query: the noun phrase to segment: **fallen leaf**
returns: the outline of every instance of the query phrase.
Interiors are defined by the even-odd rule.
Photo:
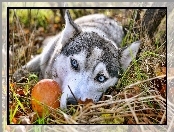
[[[17,119],[14,117],[12,120],[13,123],[16,124],[17,124]]]
[[[154,87],[159,91],[162,96],[162,97],[166,98],[166,87],[167,83],[166,85],[167,80],[166,82],[166,77],[165,77],[161,79],[158,79],[158,78],[151,81],[153,86]]]
[[[93,100],[91,99],[86,98],[85,102],[84,100],[83,102],[80,98],[78,101],[79,104],[86,104],[93,103]]]
[[[159,67],[155,69],[155,72],[156,76],[166,75],[166,67]]]
[[[141,91],[140,87],[136,86],[132,88],[134,89],[133,92],[135,95],[136,95],[140,93]]]
[[[17,83],[10,83],[10,88],[15,88],[16,84]]]
[[[17,88],[16,94],[20,95],[21,96],[25,96],[25,94],[24,89],[20,88],[18,90]]]
[[[127,123],[128,124],[135,124],[135,121],[132,120],[134,119],[130,118]]]

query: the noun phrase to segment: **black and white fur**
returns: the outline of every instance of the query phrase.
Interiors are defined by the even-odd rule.
[[[121,48],[120,45],[124,35],[123,31],[122,26],[112,19],[106,16],[101,14],[97,14],[85,16],[80,18],[73,21],[68,10],[66,10],[65,15],[65,21],[66,21],[64,30],[49,41],[47,45],[41,54],[37,56],[20,69],[29,71],[30,72],[38,72],[41,80],[43,78],[48,78],[53,79],[59,83],[62,89],[63,94],[62,94],[60,102],[61,104],[61,108],[67,108],[67,104],[77,104],[76,100],[80,99],[83,101],[88,98],[93,100],[94,102],[98,101],[102,94],[104,92],[111,86],[115,85],[118,80],[120,72],[126,70],[132,60],[136,55],[138,51],[140,43],[139,41],[133,43],[126,48]],[[16,79],[19,75],[19,70],[13,75]],[[73,91],[74,97],[72,94]],[[72,91],[71,93],[70,88]]]

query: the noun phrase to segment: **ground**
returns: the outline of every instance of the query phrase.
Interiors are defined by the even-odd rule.
[[[59,109],[56,109],[46,117],[40,119],[37,115],[31,108],[31,90],[38,81],[38,77],[33,74],[26,78],[20,83],[13,82],[11,78],[12,75],[16,70],[42,51],[42,43],[46,37],[54,35],[59,32],[64,28],[64,21],[62,13],[62,10],[44,10],[32,9],[12,10],[11,8],[9,18],[9,41],[8,45],[9,51],[9,93],[9,117],[10,123],[21,124],[74,124],[74,123],[91,124],[166,124],[166,16],[161,20],[160,24],[154,32],[153,36],[149,36],[141,24],[144,16],[145,10],[133,9],[120,10],[116,9],[99,10],[95,9],[85,10],[87,9],[79,10],[69,10],[73,18],[74,19],[84,15],[96,13],[103,13],[113,18],[118,21],[124,26],[126,35],[122,43],[123,46],[140,39],[142,43],[136,59],[132,62],[130,66],[124,74],[117,85],[111,88],[104,94],[99,103],[95,104],[91,102],[87,102],[79,105],[76,109],[72,108],[67,111],[63,111]]]

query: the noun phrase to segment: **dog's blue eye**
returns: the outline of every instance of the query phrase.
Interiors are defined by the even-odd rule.
[[[77,60],[73,59],[71,59],[71,65],[73,69],[78,70],[78,64]]]
[[[106,81],[108,79],[102,74],[98,74],[96,78],[97,81],[102,83]]]

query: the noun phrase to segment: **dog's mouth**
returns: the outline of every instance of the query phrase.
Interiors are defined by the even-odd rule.
[[[87,99],[83,100],[80,98],[80,99],[76,97],[74,93],[72,91],[69,85],[68,86],[68,87],[70,91],[72,96],[71,96],[66,99],[66,105],[67,109],[71,108],[72,107],[77,108],[78,105],[83,104],[83,105],[86,104],[91,103],[89,102],[94,103],[93,99],[85,98]]]
[[[78,101],[71,89],[69,85],[68,86],[68,87],[73,97],[71,97],[67,98],[67,105],[77,105],[78,103]]]
[[[67,98],[67,106],[76,105],[78,105],[78,101],[73,97],[69,98]]]

